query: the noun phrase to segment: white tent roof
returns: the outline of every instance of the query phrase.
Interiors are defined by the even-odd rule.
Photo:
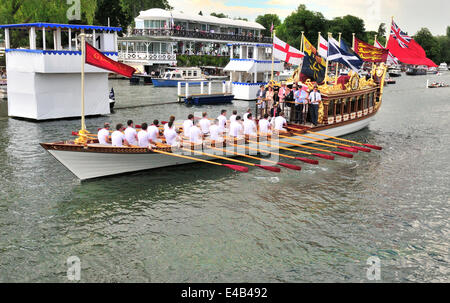
[[[135,20],[153,20],[170,19],[172,15],[175,20],[184,20],[212,24],[224,25],[232,27],[236,27],[265,30],[265,28],[259,23],[241,20],[235,20],[227,18],[220,18],[212,16],[204,16],[196,14],[188,14],[180,12],[174,11],[171,12],[169,11],[157,8],[153,8],[145,11],[141,11],[139,16]]]
[[[257,61],[250,59],[232,59],[224,69],[224,71],[234,71],[251,73],[260,72],[267,72],[272,70],[272,61]],[[284,63],[276,60],[274,63],[274,71],[282,71]]]
[[[231,60],[224,69],[224,71],[237,71],[248,72],[252,69],[255,64],[255,62],[253,61],[243,61]]]

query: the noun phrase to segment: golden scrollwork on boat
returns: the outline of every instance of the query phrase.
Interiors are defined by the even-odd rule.
[[[319,102],[318,117],[318,123],[321,124],[323,123],[324,113],[324,106],[323,102]]]
[[[85,130],[80,130],[78,133],[78,138],[74,140],[75,145],[76,144],[83,145],[87,145],[88,141],[88,136],[90,133],[89,131]]]

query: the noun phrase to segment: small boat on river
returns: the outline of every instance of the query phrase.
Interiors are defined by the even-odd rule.
[[[165,72],[161,78],[153,78],[152,80],[154,87],[177,87],[179,82],[188,83],[191,85],[200,85],[202,81],[207,81],[206,77],[202,76],[201,69],[193,67],[191,68],[178,68]]]

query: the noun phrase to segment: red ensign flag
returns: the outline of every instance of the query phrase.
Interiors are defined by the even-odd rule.
[[[132,67],[125,64],[120,63],[113,60],[104,55],[99,51],[88,43],[86,43],[86,58],[85,62],[88,64],[120,74],[129,78],[131,78],[136,70]]]

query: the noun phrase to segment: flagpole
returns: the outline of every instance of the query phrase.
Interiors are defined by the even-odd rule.
[[[374,46],[376,46],[377,38],[377,36],[379,35],[375,34],[374,41]],[[372,71],[374,70],[375,62],[372,62]],[[371,71],[371,79],[373,79],[373,75]]]
[[[300,49],[302,53],[304,50],[304,31],[301,31],[301,42]]]
[[[338,75],[339,62],[336,62],[336,66],[335,79],[335,85],[337,85]],[[339,47],[341,42],[341,37],[342,33],[340,31],[339,34]]]
[[[355,33],[352,33],[352,49],[354,52],[355,46]]]
[[[326,65],[325,78],[324,76],[325,81],[325,85],[329,84],[328,83],[327,81],[328,73],[328,69],[329,71],[328,65],[329,61],[328,60],[328,54],[326,60]],[[332,33],[328,32],[328,38],[330,38],[332,35]],[[329,40],[331,39],[327,39]]]
[[[86,59],[85,34],[83,33],[80,34],[81,40],[81,130],[84,131],[86,130],[85,121],[85,57]]]
[[[272,64],[271,77],[271,81],[273,81],[274,73],[274,43],[272,43]],[[272,42],[274,42],[275,30],[276,29],[273,29],[272,34]]]
[[[320,48],[320,39],[321,33],[319,30],[318,35],[317,50],[318,52]]]

